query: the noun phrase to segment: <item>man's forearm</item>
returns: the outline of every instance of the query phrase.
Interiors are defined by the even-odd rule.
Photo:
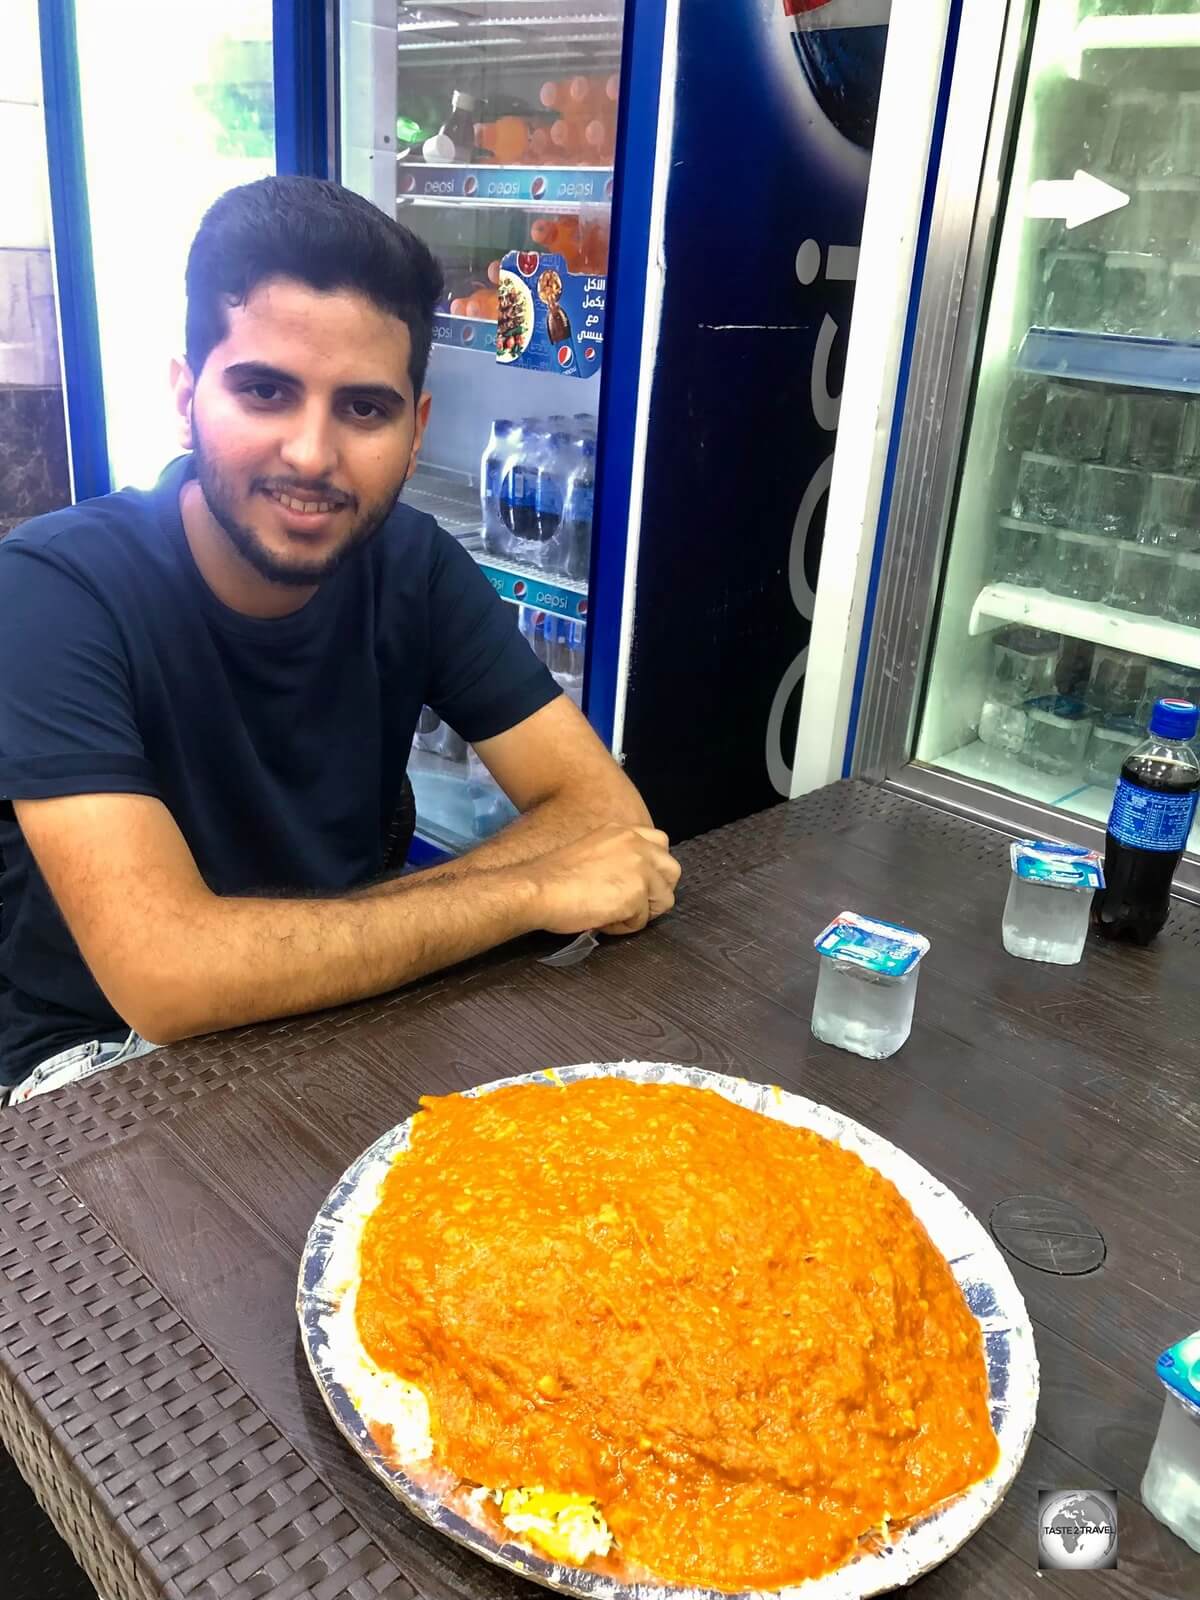
[[[428,874],[408,879],[388,896],[296,900],[207,897],[200,906],[191,906],[172,940],[168,931],[152,999],[130,1024],[156,1043],[357,1000],[393,989],[533,930],[538,926],[536,885],[517,870],[473,873],[469,892],[459,883],[433,881]]]
[[[544,800],[511,822],[489,840],[461,856],[413,875],[389,877],[357,892],[367,898],[402,891],[415,882],[458,881],[475,872],[521,866],[612,821],[633,827],[651,827],[651,818],[636,788],[618,771],[615,782],[596,793],[570,792]]]

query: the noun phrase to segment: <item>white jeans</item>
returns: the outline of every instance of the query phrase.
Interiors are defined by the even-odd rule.
[[[0,1104],[9,1106],[19,1104],[40,1094],[78,1082],[96,1073],[154,1051],[158,1047],[131,1030],[125,1040],[116,1042],[88,1041],[69,1048],[43,1061],[24,1079],[10,1089],[5,1097],[0,1097]]]

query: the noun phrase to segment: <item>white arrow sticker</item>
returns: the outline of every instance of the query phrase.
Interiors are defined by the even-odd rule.
[[[1081,170],[1077,170],[1071,180],[1039,180],[1030,185],[1027,198],[1026,213],[1029,217],[1063,219],[1067,228],[1072,229],[1121,208],[1130,202],[1128,194]]]

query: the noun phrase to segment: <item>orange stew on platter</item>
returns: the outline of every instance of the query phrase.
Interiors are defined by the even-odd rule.
[[[733,1590],[795,1583],[844,1563],[873,1531],[924,1512],[987,1475],[998,1463],[980,1329],[945,1261],[891,1181],[831,1141],[735,1105],[712,1091],[600,1077],[568,1085],[520,1084],[480,1096],[427,1098],[364,1231],[356,1312],[361,1341],[374,1362],[419,1386],[428,1400],[437,1462],[469,1484],[500,1488],[535,1485],[593,1499],[612,1533],[614,1558],[659,1580]]]

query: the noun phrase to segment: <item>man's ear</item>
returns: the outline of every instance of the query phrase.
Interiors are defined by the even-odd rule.
[[[186,358],[174,357],[170,362],[170,380],[179,421],[178,426],[179,441],[183,449],[190,450],[194,448],[192,420],[195,388],[195,380]]]

